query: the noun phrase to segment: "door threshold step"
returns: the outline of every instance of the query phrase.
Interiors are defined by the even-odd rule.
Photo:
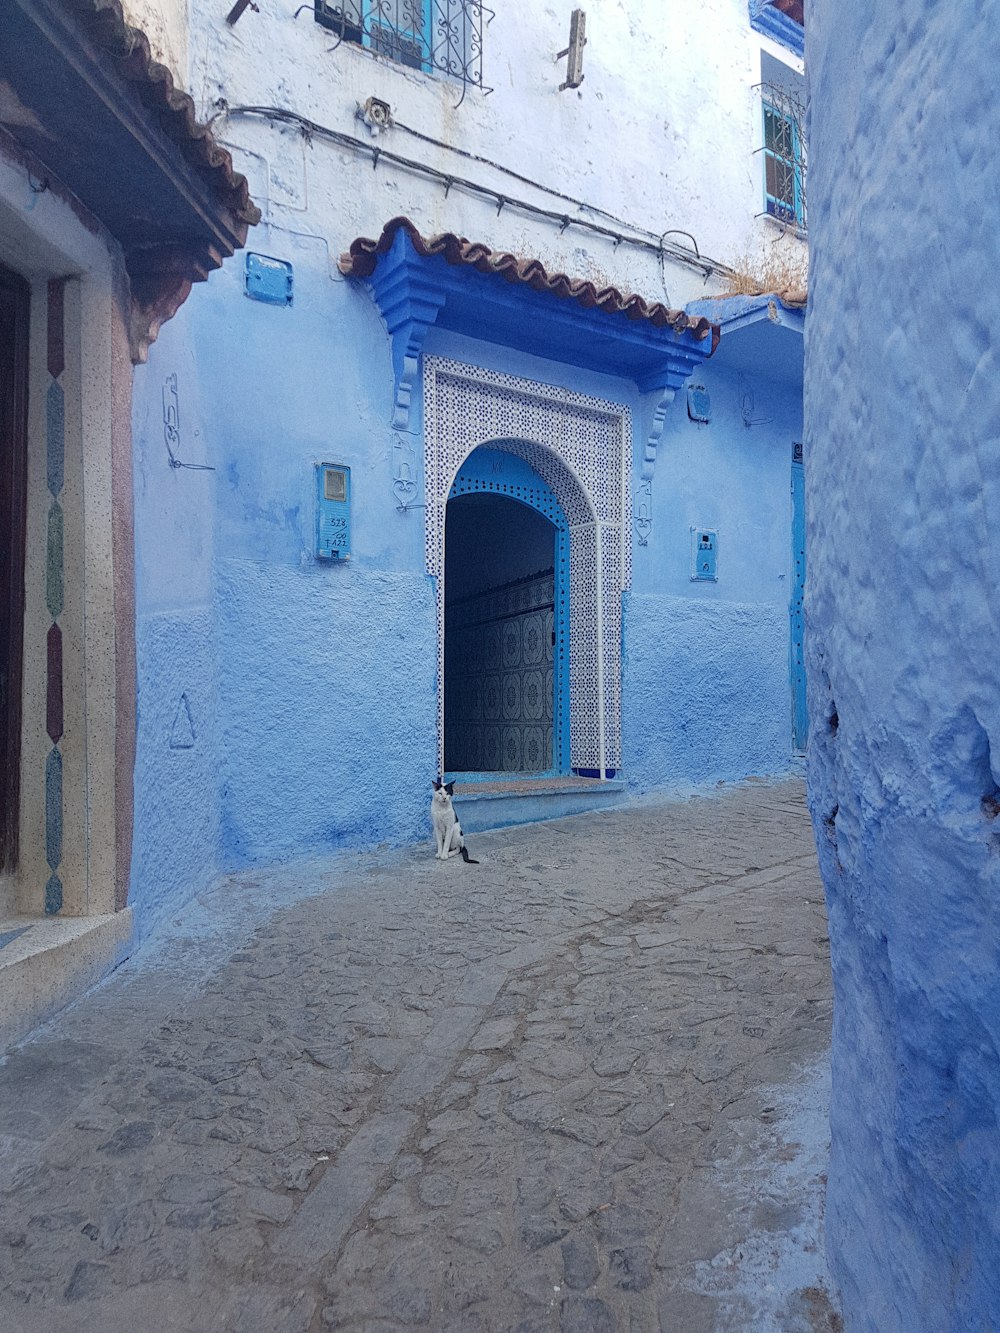
[[[16,1043],[112,971],[131,951],[133,933],[132,910],[128,908],[116,913],[80,917],[58,916],[16,916],[0,919],[0,1053]]]
[[[625,791],[626,783],[622,778],[604,779],[571,775],[562,777],[535,778],[505,778],[501,780],[467,781],[455,779],[455,800],[496,799],[511,797],[527,797],[539,795],[577,793],[595,794]]]
[[[621,776],[603,781],[597,778],[571,776],[539,778],[498,776],[498,780],[482,782],[456,779],[454,795],[457,812],[464,832],[471,833],[509,826],[563,818],[624,803],[627,799],[627,783]]]

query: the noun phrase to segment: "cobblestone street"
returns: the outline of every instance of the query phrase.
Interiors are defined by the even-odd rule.
[[[4,1330],[295,1333],[328,1329],[610,1333],[834,1330],[838,1324],[825,1295],[821,1224],[831,994],[824,905],[800,782],[720,788],[714,795],[472,836],[478,866],[437,862],[427,846],[235,876],[205,892],[108,981],[0,1064],[0,1325]]]

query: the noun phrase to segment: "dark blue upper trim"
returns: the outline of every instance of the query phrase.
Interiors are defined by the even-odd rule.
[[[443,255],[420,256],[405,229],[400,229],[366,282],[384,318],[391,338],[396,385],[395,427],[407,426],[412,393],[418,379],[421,348],[428,328],[434,326],[574,365],[634,380],[641,392],[682,385],[713,352],[713,338],[698,339],[690,332],[677,333],[669,326],[657,327],[647,320],[630,319],[622,313],[610,314],[503,279],[499,274],[483,275],[467,265],[452,266]]]
[[[752,29],[775,40],[801,58],[804,57],[804,28],[781,11],[775,9],[769,0],[749,0],[749,16]]]

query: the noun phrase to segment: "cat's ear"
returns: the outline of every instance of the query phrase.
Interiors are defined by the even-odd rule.
[[[454,791],[454,783],[452,782],[445,785],[444,789],[449,796],[452,796]]]
[[[432,784],[434,791],[440,790],[442,785],[439,781],[433,780]]]

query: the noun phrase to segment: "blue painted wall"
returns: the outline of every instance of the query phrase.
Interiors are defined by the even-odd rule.
[[[436,767],[435,591],[424,569],[424,509],[398,513],[390,479],[392,376],[389,340],[369,293],[332,272],[322,242],[258,228],[253,248],[294,263],[295,297],[289,309],[252,302],[243,295],[241,256],[195,293],[164,331],[135,380],[136,508],[140,699],[133,899],[142,923],[219,871],[340,847],[405,842],[426,836],[427,787]],[[710,426],[694,425],[679,394],[659,447],[651,544],[634,550],[633,586],[625,606],[624,775],[632,792],[788,769],[791,754],[788,649],[790,441],[799,436],[797,389],[754,370],[757,417],[748,429],[739,416],[746,371],[726,364],[725,345],[703,375],[715,403]],[[644,446],[649,410],[632,383],[433,329],[426,350],[626,403],[634,413],[636,466]],[[313,559],[314,464],[319,460],[351,466],[354,510],[352,558],[342,566]],[[181,454],[216,469],[205,473],[167,467],[163,443],[162,384],[176,373],[181,411]],[[690,525],[717,526],[720,536],[719,583],[690,583]],[[186,693],[197,733],[187,749],[171,749],[167,733],[180,693]],[[420,404],[410,424],[420,448]]]
[[[831,1170],[826,1216],[829,1253],[850,1333],[979,1333],[1000,1328],[1000,704],[997,676],[1000,480],[1000,313],[994,280],[1000,201],[996,159],[1000,114],[995,88],[1000,40],[997,5],[815,0],[810,7],[812,300],[807,339],[807,632],[810,708],[810,797],[827,891],[835,985]]]
[[[140,929],[210,881],[219,866],[218,774],[222,756],[219,726],[219,633],[214,580],[217,472],[171,465],[164,428],[164,389],[170,406],[178,411],[179,439],[171,447],[178,460],[203,465],[214,458],[195,353],[180,321],[165,326],[158,349],[159,367],[143,366],[136,370],[133,425],[136,574],[137,738],[131,899],[136,905]],[[176,396],[169,392],[168,377],[176,374]]]
[[[633,546],[633,582],[625,613],[625,774],[642,791],[681,780],[704,781],[786,771],[791,759],[791,710],[788,657],[791,586],[790,491],[792,441],[801,438],[801,395],[794,360],[787,381],[766,372],[767,342],[757,352],[759,368],[744,354],[743,341],[765,337],[755,327],[723,337],[720,350],[696,376],[711,395],[712,420],[704,425],[689,419],[685,393],[679,393],[670,409],[657,457],[653,486],[653,524],[647,547]],[[691,581],[691,526],[704,526],[718,530],[718,581]],[[705,302],[721,313],[725,304]]]

